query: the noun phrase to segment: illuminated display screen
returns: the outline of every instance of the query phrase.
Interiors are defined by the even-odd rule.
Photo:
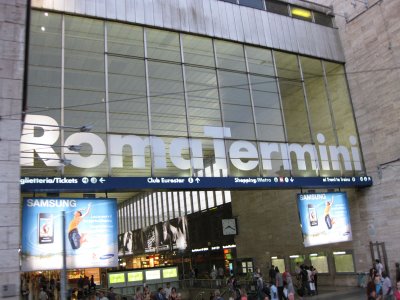
[[[137,272],[128,272],[127,275],[127,281],[130,282],[139,282],[143,281],[143,272],[141,271]]]
[[[125,283],[125,273],[113,273],[109,274],[109,284],[121,284]]]
[[[161,279],[161,274],[160,269],[156,270],[146,270],[145,272],[146,280],[157,280]]]
[[[335,193],[302,194],[298,194],[297,200],[304,242],[304,246],[306,247],[324,244],[351,241],[352,239],[352,234],[350,220],[349,207],[346,193],[340,192]]]
[[[163,278],[178,278],[178,271],[176,267],[172,268],[163,269],[162,272]]]

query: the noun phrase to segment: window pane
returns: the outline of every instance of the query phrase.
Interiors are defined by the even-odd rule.
[[[216,205],[218,206],[223,204],[223,196],[222,191],[217,191],[215,192],[216,194]]]
[[[199,191],[200,208],[200,210],[204,210],[207,209],[207,202],[206,195],[205,191]]]
[[[112,22],[107,22],[107,37],[108,53],[113,53],[134,56],[140,57],[144,57],[143,29],[142,27],[124,24],[120,24]]]
[[[204,137],[204,126],[222,126],[220,106],[218,95],[217,82],[215,70],[206,69],[194,67],[185,67],[186,79],[186,84],[188,100],[188,114],[191,136],[200,136]]]
[[[289,15],[288,8],[287,4],[280,2],[272,0],[266,0],[266,5],[267,11],[274,13],[283,15],[287,16]]]
[[[65,124],[76,126],[78,127],[89,124],[93,126],[93,132],[100,136],[105,142],[106,138],[104,133],[106,129],[105,100],[104,46],[104,41],[103,22],[98,20],[69,16],[65,15],[65,71],[64,84],[65,88],[64,93],[65,108],[64,112]],[[108,174],[107,160],[105,158],[102,164],[95,169],[90,169],[90,176],[103,176]],[[82,149],[79,154],[82,156],[105,156],[102,153],[94,154],[90,146],[83,145]],[[66,173],[70,176],[76,174],[85,175],[83,169],[77,169],[71,165],[65,168]],[[71,158],[76,154],[69,154]]]
[[[187,136],[186,111],[183,93],[183,89],[182,70],[180,65],[156,62],[149,62],[150,103],[152,128],[152,134],[157,135]]]
[[[192,192],[188,191],[186,191],[185,193],[185,197],[187,212],[185,213],[189,214],[193,213],[192,203],[192,199],[191,196]]]
[[[292,273],[295,273],[296,268],[297,268],[304,263],[305,257],[304,255],[291,255],[290,258],[290,269]]]
[[[282,273],[286,270],[285,266],[285,262],[284,259],[278,258],[271,258],[271,264],[275,266],[276,267],[278,267],[280,273]]]
[[[312,266],[316,269],[319,274],[324,273],[329,273],[328,263],[327,258],[327,256],[323,254],[321,255],[316,253],[314,254],[310,254],[309,258]]]
[[[258,9],[264,9],[264,6],[263,1],[265,0],[239,0],[239,4],[241,5],[250,7]]]
[[[359,148],[358,138],[355,121],[345,75],[345,71],[343,65],[328,62],[324,62],[326,71],[328,87],[335,123],[338,140],[338,144],[347,148],[354,147]],[[339,159],[341,160],[342,170],[343,174],[349,176],[354,174],[353,168],[356,175],[360,175],[364,174],[364,169],[363,162],[361,161],[361,154],[359,150],[359,155],[360,159],[358,160],[353,157],[354,165],[354,169],[352,166],[348,155],[345,156],[339,155]],[[332,162],[336,160],[336,158],[332,158]]]
[[[210,208],[215,207],[214,194],[214,192],[212,191],[207,191],[207,203],[208,203],[207,207]]]
[[[198,195],[197,191],[193,191],[191,192],[193,203],[193,209],[192,213],[199,211],[199,202]]]
[[[184,60],[186,64],[192,64],[206,66],[215,67],[214,51],[213,50],[212,39],[208,38],[195,36],[191,35],[182,34],[182,44],[184,56]]]
[[[179,199],[180,209],[179,216],[183,216],[186,215],[185,206],[186,202],[185,204],[185,193],[182,191],[180,191],[179,194]]]
[[[324,143],[330,145],[335,145],[336,141],[327,94],[325,87],[322,65],[320,60],[303,57],[300,57],[303,73],[307,97],[310,119],[314,137],[314,142]],[[333,176],[335,173],[330,170],[329,160],[321,161],[320,175],[325,176]],[[340,171],[336,173],[337,174],[335,175],[340,175]]]
[[[215,44],[217,60],[218,67],[221,68],[242,71],[246,70],[244,58],[243,45],[219,40],[215,40]]]
[[[281,95],[286,126],[287,136],[288,142],[293,143],[310,143],[311,141],[310,133],[308,124],[308,120],[305,102],[303,88],[297,58],[295,55],[288,54],[280,52],[275,52],[276,61],[278,72]]]
[[[273,63],[271,50],[260,48],[249,46],[245,46],[246,55],[248,63],[249,72],[261,74],[266,75],[275,76],[275,73]]]
[[[224,191],[224,197],[225,203],[230,203],[231,201],[231,192],[229,191]]]
[[[324,26],[333,27],[332,16],[324,14],[319,12],[313,11],[315,23],[319,24]]]
[[[146,28],[147,52],[148,58],[160,59],[162,60],[180,62],[181,60],[180,54],[179,35],[178,33],[163,30],[159,30]]]
[[[351,273],[355,272],[355,270],[353,258],[353,254],[349,253],[345,254],[335,254],[334,252],[334,257],[335,269],[337,273]]]

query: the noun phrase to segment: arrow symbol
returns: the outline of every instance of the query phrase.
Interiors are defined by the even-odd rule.
[[[195,179],[196,183],[199,183],[201,181],[199,180],[201,179],[197,178]]]
[[[291,176],[290,181],[293,182],[294,182],[294,180]]]
[[[103,177],[102,177],[98,180],[102,183],[106,181]]]

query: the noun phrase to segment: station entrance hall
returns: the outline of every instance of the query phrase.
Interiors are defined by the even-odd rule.
[[[25,110],[22,126],[20,147],[22,216],[21,245],[22,286],[28,285],[39,294],[41,285],[32,286],[33,282],[61,284],[74,298],[90,292],[93,286],[105,291],[112,287],[118,296],[133,296],[137,287],[148,286],[153,292],[168,283],[178,288],[184,299],[194,299],[201,293],[227,288],[228,277],[235,276],[250,293],[254,292],[254,274],[263,274],[268,282],[271,265],[295,277],[301,264],[317,269],[319,286],[360,286],[360,274],[370,269],[372,260],[378,259],[389,269],[384,243],[371,244],[363,213],[366,191],[373,186],[372,177],[367,172],[347,81],[344,58],[333,16],[325,6],[306,4],[302,1],[259,1],[263,7],[249,7],[237,1],[204,0],[202,6],[193,0],[179,1],[180,21],[175,24],[173,3],[166,1],[164,7],[142,7],[121,9],[117,1],[109,1],[116,9],[114,16],[89,9],[90,5],[70,10],[67,1],[34,1],[30,13]],[[211,7],[223,12],[232,12],[219,20]],[[199,23],[188,18],[190,3]],[[224,21],[236,24],[233,31]],[[140,8],[144,11],[142,18],[137,15]]]

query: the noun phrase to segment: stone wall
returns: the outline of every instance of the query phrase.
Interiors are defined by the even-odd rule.
[[[25,44],[26,0],[1,0],[0,5],[0,128],[0,218],[1,222],[0,231],[0,297],[14,295],[14,299],[19,299],[19,256],[18,251],[20,243],[20,194],[19,179],[20,175],[19,154],[19,143],[21,131],[21,112],[22,108]],[[8,287],[8,291],[4,291],[4,285],[14,285]]]

